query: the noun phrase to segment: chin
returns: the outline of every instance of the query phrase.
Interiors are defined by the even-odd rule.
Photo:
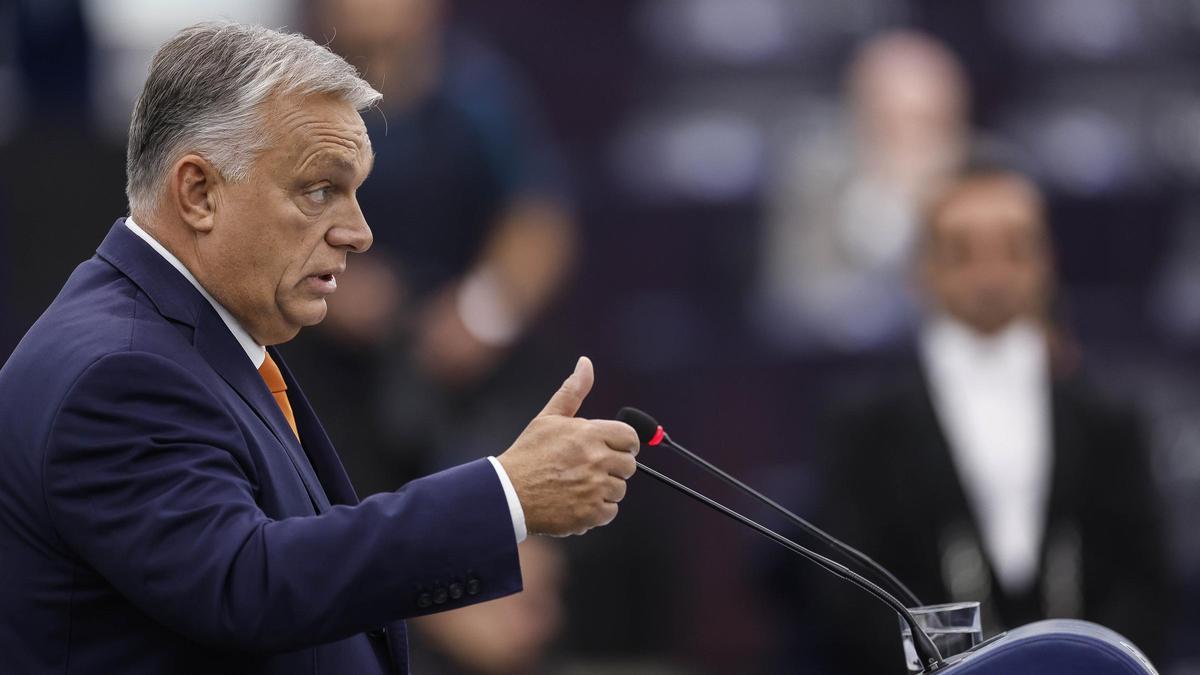
[[[306,305],[294,314],[295,319],[294,323],[298,326],[304,327],[317,325],[323,321],[327,315],[328,309],[325,299],[321,299],[312,302],[304,303]]]

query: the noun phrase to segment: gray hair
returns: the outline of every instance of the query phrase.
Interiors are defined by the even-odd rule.
[[[246,178],[251,162],[270,140],[262,129],[262,105],[271,97],[293,94],[332,94],[361,110],[371,107],[382,95],[360,78],[355,68],[338,55],[300,35],[231,22],[206,22],[183,29],[161,47],[153,60],[146,83],[134,106],[127,147],[127,194],[131,210],[152,207],[171,163],[186,152],[195,152],[210,161],[223,177],[235,182]]]

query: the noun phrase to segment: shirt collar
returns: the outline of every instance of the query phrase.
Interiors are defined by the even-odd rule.
[[[958,376],[976,380],[981,377],[1000,377],[1011,380],[1040,379],[1045,377],[1048,366],[1048,355],[1044,336],[1035,323],[1026,319],[1016,320],[994,335],[982,335],[960,322],[943,314],[934,317],[923,329],[920,342],[921,351],[927,367],[944,376]]]
[[[126,217],[125,226],[150,246],[196,288],[211,305],[244,350],[256,369],[261,367],[266,358],[266,348],[257,343],[233,315],[210,295],[181,261],[152,236],[135,223],[132,217]]]

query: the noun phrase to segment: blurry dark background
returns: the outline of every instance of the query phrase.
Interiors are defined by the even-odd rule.
[[[554,141],[557,174],[578,235],[564,288],[521,341],[530,367],[513,367],[532,389],[496,428],[521,427],[582,353],[595,360],[598,381],[581,414],[607,418],[622,405],[637,405],[670,426],[675,438],[790,504],[814,513],[833,491],[854,489],[821,481],[817,430],[824,411],[862,379],[892,362],[900,334],[807,344],[781,339],[761,310],[760,284],[770,215],[798,145],[820,137],[843,121],[845,72],[856,49],[875,34],[899,27],[918,29],[942,41],[961,61],[971,90],[970,126],[1021,149],[1047,193],[1060,273],[1062,310],[1093,378],[1117,397],[1137,403],[1150,421],[1154,473],[1164,505],[1173,585],[1181,598],[1160,670],[1173,674],[1200,672],[1200,542],[1192,525],[1200,515],[1200,4],[1191,0],[622,0],[562,3],[457,0],[447,6],[448,24],[487,45],[537,111],[539,130]],[[225,17],[304,29],[311,3],[284,0],[207,2],[203,10],[147,0],[8,0],[0,6],[0,267],[3,354],[7,352],[124,209],[124,128],[152,50],[178,28],[198,19]],[[819,616],[806,616],[802,598],[788,610],[761,575],[762,544],[645,479],[634,478],[619,519],[607,528],[559,544],[566,561],[562,615],[545,672],[804,672],[805,663],[781,669],[779,659]],[[297,361],[319,363],[299,373],[309,392],[323,388],[319,347],[297,345]],[[642,459],[719,492],[671,458],[646,452]],[[413,470],[445,464],[425,457]]]

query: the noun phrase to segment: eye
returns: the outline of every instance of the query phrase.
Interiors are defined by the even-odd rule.
[[[323,204],[327,203],[332,193],[332,187],[328,186],[323,186],[310,191],[305,194],[315,203],[319,204]]]

